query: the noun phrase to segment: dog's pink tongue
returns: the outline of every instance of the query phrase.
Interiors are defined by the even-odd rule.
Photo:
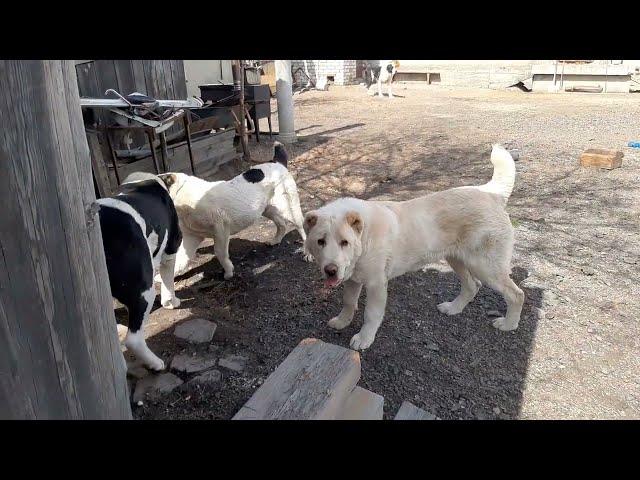
[[[327,288],[332,288],[336,286],[339,282],[340,281],[336,278],[328,278],[324,280],[324,287]]]

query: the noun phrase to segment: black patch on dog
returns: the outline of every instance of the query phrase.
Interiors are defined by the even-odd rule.
[[[253,168],[246,171],[242,174],[245,180],[251,183],[258,183],[264,179],[265,175],[263,171],[259,169],[258,169]]]
[[[388,64],[386,68],[386,69],[388,73],[392,73],[393,69],[393,64]]]
[[[175,254],[182,241],[178,218],[173,202],[166,190],[154,180],[123,184],[119,188],[119,193],[114,198],[127,204],[145,220],[146,232],[142,232],[139,226],[131,215],[116,208],[100,204],[99,216],[106,262],[112,296],[128,308],[129,316],[129,329],[135,333],[141,328],[147,306],[146,300],[141,295],[153,285],[153,277],[154,271],[147,242],[147,238],[153,233],[157,234],[158,244],[152,256],[162,253],[169,255]],[[166,238],[164,252],[158,251]]]
[[[278,163],[282,164],[286,168],[288,165],[288,154],[283,144],[279,142],[274,142],[274,156],[272,162],[274,163]]]

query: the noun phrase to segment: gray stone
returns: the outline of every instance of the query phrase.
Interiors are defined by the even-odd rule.
[[[216,358],[209,356],[201,357],[203,356],[176,355],[171,362],[171,369],[186,373],[195,373],[203,371],[213,367],[216,365]]]
[[[144,366],[140,365],[133,365],[128,367],[127,374],[129,376],[138,379],[142,379],[148,376],[149,372]]]
[[[436,352],[440,350],[438,345],[432,342],[427,345],[427,349],[432,351],[436,351]]]
[[[150,375],[137,382],[133,397],[133,401],[136,403],[144,399],[147,395],[151,397],[170,392],[183,383],[181,379],[170,373],[165,373],[158,375]]]
[[[210,342],[214,335],[217,327],[215,323],[201,318],[197,318],[185,322],[177,326],[174,331],[175,336],[193,343],[205,343]]]
[[[188,383],[195,383],[199,384],[204,385],[214,384],[220,382],[222,378],[222,373],[218,370],[209,370],[191,379]]]
[[[583,274],[588,276],[592,276],[596,275],[597,271],[596,270],[592,268],[587,266],[580,267]]]
[[[218,365],[237,372],[244,370],[245,365],[248,359],[245,357],[237,355],[230,355],[219,360]]]

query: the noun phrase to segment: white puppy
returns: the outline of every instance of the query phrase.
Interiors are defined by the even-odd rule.
[[[495,144],[491,154],[494,171],[492,180],[485,185],[454,188],[404,202],[380,201],[366,201],[353,198],[341,198],[305,215],[305,227],[307,234],[306,245],[318,264],[325,278],[325,287],[335,287],[344,282],[343,307],[339,315],[329,321],[328,325],[339,330],[347,327],[353,319],[362,287],[366,286],[367,294],[363,328],[350,341],[352,349],[363,350],[371,345],[385,313],[388,281],[407,272],[420,270],[427,264],[445,258],[460,278],[462,285],[460,294],[452,301],[437,305],[440,311],[449,315],[459,314],[476,294],[482,282],[502,294],[507,302],[507,316],[495,319],[493,326],[501,330],[513,330],[517,328],[525,295],[510,278],[513,237],[513,229],[505,207],[514,185],[515,165],[509,152]]]
[[[195,257],[196,250],[205,238],[213,238],[215,254],[224,269],[224,279],[233,277],[234,267],[229,258],[228,248],[230,237],[255,223],[262,216],[269,218],[276,224],[277,230],[271,245],[279,244],[288,231],[288,225],[293,224],[304,241],[306,237],[302,224],[303,220],[296,183],[287,169],[287,153],[282,144],[276,141],[273,162],[259,164],[229,181],[210,182],[181,173],[170,173],[158,175],[166,184],[177,211],[182,232],[183,240],[176,257],[175,274],[180,275],[186,271],[189,261]],[[306,261],[312,258],[305,254]]]
[[[367,82],[368,94],[372,96],[375,94],[374,90],[369,88],[375,81],[377,84],[378,97],[382,97],[382,83],[387,83],[388,98],[393,100],[392,87],[393,79],[400,65],[399,60],[380,60],[379,66],[371,67],[367,68],[367,73],[370,77],[370,81],[367,77]]]

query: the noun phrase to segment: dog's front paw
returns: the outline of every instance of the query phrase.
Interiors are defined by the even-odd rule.
[[[516,322],[510,322],[504,317],[501,317],[494,319],[493,324],[494,327],[502,331],[510,331],[514,330],[518,328],[518,323]]]
[[[368,336],[361,331],[357,334],[353,336],[350,342],[350,347],[354,350],[358,350],[362,351],[368,348],[372,344],[375,337],[373,336]]]
[[[352,321],[343,320],[339,317],[341,316],[337,316],[329,320],[327,324],[328,326],[337,330],[341,330],[347,327],[351,322]]]
[[[164,300],[161,302],[163,307],[167,309],[172,309],[177,308],[180,306],[181,302],[179,298],[175,297],[172,298],[167,300]]]
[[[161,359],[154,355],[155,358],[151,358],[148,362],[145,362],[148,368],[154,371],[161,371],[165,369],[165,365],[163,361]]]
[[[227,280],[231,279],[234,275],[234,272],[232,271],[228,272],[225,272],[224,275],[224,279]]]
[[[461,313],[462,309],[461,309],[455,305],[455,302],[444,302],[442,303],[437,305],[437,309],[442,313],[443,313],[447,315],[455,315]]]
[[[314,259],[313,255],[309,252],[304,249],[304,247],[300,247],[294,252],[303,254],[303,257],[304,261],[308,262],[312,262]]]

